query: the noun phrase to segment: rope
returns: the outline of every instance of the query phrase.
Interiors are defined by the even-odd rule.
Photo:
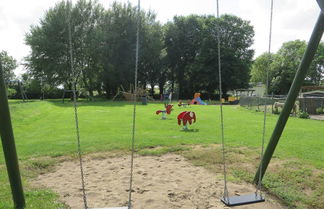
[[[266,71],[267,69],[266,76],[266,95],[268,95],[269,85],[269,73],[271,53],[272,34],[272,30],[273,14],[273,0],[271,0],[270,19],[269,39],[268,52],[269,59],[267,63],[267,66]],[[264,104],[264,117],[263,124],[262,143],[262,147],[260,157],[261,161],[260,166],[260,171],[262,171],[262,167],[263,165],[262,161],[264,153],[265,136],[266,132],[266,128],[267,110],[267,100],[265,97]],[[256,191],[256,195],[258,194],[258,190],[260,192],[260,196],[262,196],[262,172],[259,172],[259,178],[257,187]]]
[[[84,208],[88,209],[86,192],[85,189],[85,182],[83,164],[82,156],[81,151],[80,132],[79,129],[78,110],[77,106],[76,87],[76,73],[73,66],[73,57],[72,46],[71,27],[71,11],[69,7],[68,27],[69,41],[70,65],[73,79],[72,80],[73,103],[74,109],[75,122],[77,141],[77,148],[79,161],[81,177],[82,187],[83,196]]]
[[[132,194],[133,178],[134,162],[135,138],[136,118],[136,112],[137,92],[137,82],[138,72],[139,52],[139,38],[140,18],[140,0],[138,0],[137,13],[137,24],[136,43],[136,49],[135,68],[134,89],[133,108],[133,120],[132,125],[133,123],[132,130],[132,135],[131,154],[131,162],[130,177],[129,196],[128,205],[128,209],[131,209],[132,207]]]
[[[220,108],[220,114],[221,126],[221,130],[222,150],[223,167],[224,181],[224,200],[228,200],[229,198],[227,183],[227,177],[226,162],[225,149],[224,130],[224,118],[223,114],[222,95],[222,74],[221,61],[220,52],[221,54],[220,45],[220,31],[219,27],[221,26],[218,26],[217,33],[217,40],[218,60],[218,69],[219,75],[218,73],[219,79],[219,88]],[[219,0],[216,1],[217,5],[217,17],[219,20]]]

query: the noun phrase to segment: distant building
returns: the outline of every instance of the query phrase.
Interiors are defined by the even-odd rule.
[[[256,96],[261,97],[265,95],[266,88],[265,85],[261,82],[257,82],[259,83],[254,83],[252,84],[252,88],[249,89],[254,90],[254,96]]]

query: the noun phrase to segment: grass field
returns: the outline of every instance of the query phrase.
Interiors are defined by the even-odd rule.
[[[10,105],[17,147],[25,186],[28,209],[45,208],[52,209],[65,208],[62,204],[57,201],[57,195],[50,191],[32,188],[28,183],[28,179],[33,178],[41,172],[45,172],[51,169],[61,156],[67,156],[74,157],[76,152],[75,126],[73,109],[71,103],[62,104],[58,101],[36,101],[25,103],[10,100]],[[290,118],[275,154],[274,162],[279,165],[275,168],[270,168],[265,178],[264,184],[267,190],[276,195],[291,208],[321,208],[324,204],[324,122],[294,118]],[[220,144],[219,106],[193,106],[189,109],[196,112],[197,122],[191,128],[196,130],[192,132],[183,132],[177,124],[176,118],[177,114],[186,109],[175,106],[174,110],[167,120],[161,120],[159,116],[155,115],[155,111],[164,106],[160,104],[150,104],[146,106],[137,105],[136,134],[136,149],[140,155],[157,155],[169,152],[178,152],[186,157],[194,163],[208,168],[210,163],[215,162],[210,160],[214,153],[221,151],[215,146],[208,146],[214,144]],[[87,153],[113,150],[128,151],[130,146],[132,121],[132,104],[125,102],[115,102],[100,101],[96,102],[79,102],[79,116],[82,150]],[[260,149],[263,118],[263,113],[257,112],[234,106],[224,106],[225,124],[225,138],[229,157],[237,157],[236,153],[244,154],[244,164],[252,164],[252,168],[248,166],[230,166],[233,180],[243,181],[252,181]],[[0,209],[6,209],[12,207],[11,197],[1,146],[0,155]],[[269,139],[278,116],[268,114],[267,139]],[[187,145],[202,145],[202,150],[192,149]],[[230,163],[235,161],[242,162],[231,158]]]

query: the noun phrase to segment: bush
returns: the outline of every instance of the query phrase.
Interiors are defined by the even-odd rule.
[[[279,110],[277,109],[279,108],[274,108],[273,110],[273,114],[280,114]]]
[[[6,95],[10,98],[15,95],[16,95],[17,91],[15,89],[9,88],[7,90],[7,94],[9,95]]]
[[[324,108],[320,107],[321,108],[317,108],[316,111],[317,114],[324,114]]]
[[[299,118],[309,119],[310,117],[308,113],[303,111],[300,111],[298,115]]]

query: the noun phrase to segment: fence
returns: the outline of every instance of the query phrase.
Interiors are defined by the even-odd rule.
[[[284,95],[271,95],[269,96],[260,97],[254,96],[241,96],[240,99],[240,103],[239,101],[240,106],[241,106],[245,107],[249,109],[253,109],[257,111],[262,111],[264,110],[264,106],[265,104],[268,106],[267,111],[273,113],[278,113],[278,108],[274,108],[274,103],[277,102],[284,103],[286,99],[286,96]]]
[[[243,106],[249,108],[262,106],[266,104],[269,105],[273,105],[276,100],[273,98],[269,97],[265,97],[249,96],[241,96],[240,99],[240,103],[239,101],[240,106]]]
[[[324,106],[324,97],[305,97],[303,98],[299,98],[299,102],[300,110],[301,110],[310,114],[317,114],[316,109],[319,108],[323,108]]]

